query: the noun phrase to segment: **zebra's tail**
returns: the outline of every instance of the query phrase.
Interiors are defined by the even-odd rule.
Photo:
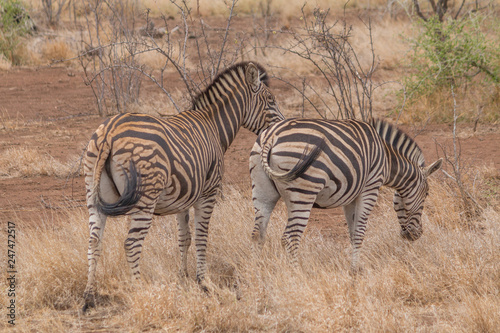
[[[263,167],[266,173],[271,179],[281,181],[287,182],[292,181],[298,178],[303,175],[312,164],[316,160],[323,149],[325,142],[324,138],[311,149],[309,144],[305,147],[303,152],[297,163],[293,168],[288,171],[282,172],[278,172],[272,169],[269,163],[271,155],[271,150],[273,145],[272,140],[268,140],[264,144],[262,148],[261,158]]]
[[[105,215],[110,216],[117,216],[126,214],[136,206],[142,196],[141,181],[140,173],[138,173],[134,162],[130,159],[129,169],[127,173],[123,166],[122,169],[125,179],[125,187],[123,192],[116,202],[111,203],[105,202],[100,193],[100,182],[103,171],[106,167],[110,152],[109,146],[105,143],[102,148],[95,166],[94,173],[94,183],[95,205],[98,210]]]

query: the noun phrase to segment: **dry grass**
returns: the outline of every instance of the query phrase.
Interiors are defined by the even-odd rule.
[[[300,12],[303,5],[306,13],[312,12],[314,8],[331,8],[334,10],[342,10],[347,2],[343,0],[316,0],[313,2],[309,2],[302,0],[239,0],[236,7],[241,14],[254,14],[261,15],[263,11],[266,11],[268,2],[270,5],[270,10],[272,14],[287,17],[296,17]],[[228,12],[228,6],[232,1],[223,1],[199,0],[199,13],[203,16],[225,16]],[[150,8],[153,14],[159,14],[174,15],[178,12],[177,8],[168,2],[164,2],[153,0],[142,0],[140,3],[142,8]],[[371,8],[385,6],[385,2],[380,0],[368,1],[357,0],[348,2],[348,8]],[[195,14],[197,13],[197,1],[189,0],[188,4]]]
[[[70,45],[63,40],[56,39],[51,41],[46,42],[42,47],[42,55],[44,60],[48,62],[60,61],[72,58],[76,56],[75,52],[72,49]],[[69,61],[65,64],[69,65]]]
[[[24,177],[45,176],[66,177],[74,173],[76,157],[73,161],[67,163],[63,163],[55,159],[48,154],[39,153],[41,152],[36,149],[24,147],[17,147],[15,148],[8,148],[1,152],[0,157],[0,177]]]
[[[20,128],[24,125],[23,117],[18,113],[15,117],[11,116],[4,108],[0,108],[0,129],[2,130],[11,131],[16,130]]]
[[[500,323],[500,242],[500,214],[492,208],[486,209],[480,218],[483,229],[447,228],[444,221],[457,219],[452,203],[448,201],[448,209],[438,210],[438,203],[445,201],[439,192],[432,191],[428,200],[430,208],[424,216],[425,234],[420,240],[410,244],[399,237],[399,230],[387,190],[381,199],[376,212],[370,221],[362,257],[363,273],[355,278],[349,274],[350,245],[337,243],[311,229],[306,234],[301,253],[301,267],[295,270],[290,267],[279,240],[286,218],[282,207],[275,212],[264,251],[260,254],[250,243],[253,210],[248,195],[229,188],[215,211],[210,228],[209,261],[210,296],[201,292],[192,278],[195,272],[194,251],[190,250],[189,267],[190,278],[185,279],[178,276],[179,258],[176,241],[176,225],[173,217],[157,218],[146,240],[142,265],[144,280],[141,284],[130,283],[122,244],[126,234],[127,222],[125,218],[109,220],[105,233],[104,255],[98,266],[98,283],[101,296],[99,307],[83,317],[78,313],[86,280],[87,214],[83,209],[68,210],[66,218],[41,217],[39,221],[30,221],[35,227],[19,227],[18,248],[19,276],[22,282],[19,297],[19,331],[125,331],[301,331],[314,332],[337,331],[414,331],[416,327],[425,332],[494,332]],[[238,283],[241,299],[237,300],[233,285]]]
[[[271,15],[279,15],[290,18],[295,17],[299,14],[303,6],[306,13],[310,13],[316,8],[331,8],[334,10],[342,10],[347,2],[347,8],[353,8],[372,9],[386,6],[386,2],[381,0],[373,0],[369,1],[359,0],[350,1],[340,0],[316,0],[313,2],[308,2],[304,0],[238,0],[236,8],[239,13],[244,15],[255,14],[259,16],[264,14],[269,2]],[[140,12],[144,12],[145,8],[150,9],[152,15],[157,16],[164,15],[168,17],[177,15],[179,11],[177,7],[172,5],[170,1],[146,0],[121,0],[121,4],[127,4],[130,11],[134,6],[138,6]],[[199,14],[202,16],[227,16],[232,1],[216,0],[186,0],[187,4],[194,14],[198,14],[197,5],[199,1]],[[70,6],[65,6],[61,14],[61,22],[72,20],[75,9],[77,16],[84,16],[88,8],[82,3],[77,3]],[[46,19],[42,13],[42,5],[40,1],[34,0],[25,0],[24,2],[31,11],[38,13],[42,20]],[[181,4],[181,1],[177,0],[176,3]]]
[[[11,69],[12,65],[10,61],[8,59],[7,60],[3,54],[0,54],[0,69],[1,71],[5,71]]]
[[[485,79],[479,77],[474,79],[477,84],[465,85],[457,90],[456,100],[458,116],[458,120],[462,122],[473,122],[478,119],[483,123],[497,123],[500,118],[500,114],[498,111],[500,107],[500,86],[486,85],[482,85],[479,81]],[[406,123],[424,123],[430,121],[434,123],[448,123],[453,121],[453,98],[450,87],[437,88],[435,92],[430,95],[419,98],[419,100],[412,104],[407,106],[400,119]]]

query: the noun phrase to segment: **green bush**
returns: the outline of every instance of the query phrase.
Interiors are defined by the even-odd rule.
[[[498,35],[494,34],[496,40],[490,40],[481,29],[481,24],[486,21],[482,16],[476,14],[456,20],[448,19],[441,22],[435,17],[426,21],[422,20],[417,21],[419,32],[415,38],[407,38],[411,48],[408,59],[409,71],[404,80],[407,101],[410,105],[423,97],[427,97],[451,85],[458,87],[476,82],[489,85],[496,86],[500,83],[500,49]],[[477,75],[482,75],[481,80],[473,80]],[[498,24],[498,18],[494,18],[494,23]]]
[[[22,3],[18,0],[0,0],[0,52],[14,64],[19,63],[19,60],[15,53],[17,46],[21,43],[22,39],[33,27],[32,23]]]

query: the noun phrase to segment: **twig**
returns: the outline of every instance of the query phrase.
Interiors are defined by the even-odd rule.
[[[417,15],[422,19],[427,22],[429,20],[422,14],[418,0],[413,0],[413,1]]]
[[[475,205],[482,210],[483,210],[482,206],[475,200],[473,196],[468,190],[464,189],[463,190],[464,192],[470,200],[472,200]],[[441,170],[445,176],[446,176],[454,181],[454,182],[459,183],[459,180],[458,180],[445,171],[446,170],[441,169]]]
[[[235,6],[238,1],[239,0],[233,0],[231,6],[229,16],[227,23],[225,34],[223,39],[220,51],[219,58],[217,64],[215,73],[219,72],[220,65],[224,51],[225,44],[226,44],[230,26],[233,15],[233,11]]]
[[[54,206],[46,201],[43,196],[42,194],[40,197],[40,201],[43,206],[47,209],[56,210],[66,209],[70,209],[80,207],[84,207],[87,205],[83,204],[76,205],[60,206]]]

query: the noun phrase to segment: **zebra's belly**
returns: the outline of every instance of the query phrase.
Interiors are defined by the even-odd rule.
[[[327,182],[326,186],[319,192],[316,198],[314,206],[320,208],[335,208],[347,205],[355,199],[359,195],[359,191],[357,191],[351,186],[339,186],[332,182]]]
[[[196,203],[200,196],[200,192],[196,191],[189,193],[181,197],[179,197],[178,193],[173,193],[167,189],[162,192],[162,193],[158,199],[154,211],[154,215],[165,215],[176,214],[184,211],[188,209]]]
[[[179,204],[173,205],[163,205],[159,202],[155,208],[154,213],[156,215],[168,215],[177,214],[181,212],[185,211],[191,207],[193,205],[177,205]]]

